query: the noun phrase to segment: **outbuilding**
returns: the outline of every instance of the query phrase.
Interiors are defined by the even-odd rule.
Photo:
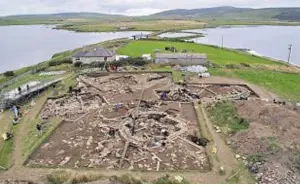
[[[80,62],[87,64],[94,62],[106,62],[104,61],[110,62],[114,61],[116,59],[116,55],[115,51],[108,49],[100,47],[96,47],[91,50],[79,52],[73,55],[72,57],[72,61],[73,63]]]
[[[134,40],[147,39],[150,37],[148,36],[150,35],[146,34],[141,33],[141,34],[134,35],[132,36]]]
[[[160,64],[167,64],[184,65],[206,65],[207,63],[207,56],[206,54],[194,53],[156,53],[155,56],[155,63]]]

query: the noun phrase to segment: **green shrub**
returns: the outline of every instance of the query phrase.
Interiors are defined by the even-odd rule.
[[[127,184],[142,184],[143,182],[139,179],[136,178],[131,175],[127,174],[125,174],[121,176],[117,176],[115,175],[110,177],[110,181],[114,183]]]
[[[135,58],[132,58],[122,59],[119,61],[115,61],[110,63],[110,64],[118,66],[125,66],[129,65],[138,66],[144,66],[150,64],[150,62],[149,61],[145,61],[143,58],[139,57]]]
[[[250,66],[251,68],[250,64],[244,63],[240,63],[241,66],[249,68]]]
[[[149,64],[149,62],[144,60],[144,59],[139,57],[137,58],[130,58],[128,59],[128,63],[129,65],[138,66],[144,66],[148,64]]]
[[[182,182],[179,183],[176,179],[170,177],[170,175],[166,174],[165,176],[158,178],[155,182],[155,184],[189,184],[189,183],[184,177],[182,181]]]
[[[224,66],[227,68],[230,69],[240,69],[240,66],[236,64],[228,64]]]
[[[89,182],[97,180],[103,177],[102,175],[94,173],[88,173],[78,172],[70,170],[55,170],[47,174],[47,179],[50,183],[57,184],[62,184],[66,183],[71,184],[80,184]]]
[[[72,59],[70,58],[62,58],[64,59],[59,59],[55,60],[55,59],[49,62],[49,66],[55,66],[63,64],[72,64]]]
[[[4,74],[5,77],[9,77],[14,76],[14,72],[12,71],[6,71]]]
[[[58,53],[57,53],[52,56],[52,60],[53,59],[57,57],[66,57],[71,55],[72,53],[72,51],[66,51]]]
[[[294,153],[293,159],[292,159],[296,169],[297,169],[300,174],[300,149],[299,149],[295,152]]]
[[[247,157],[247,159],[249,162],[255,162],[253,163],[257,162],[261,162],[265,160],[264,159],[266,156],[266,154],[262,153],[258,153],[250,155]]]
[[[104,67],[104,64],[106,63],[102,62],[93,62],[91,63],[87,66],[94,68],[100,68]],[[76,64],[76,63],[75,62],[75,64]]]
[[[40,67],[32,71],[32,74],[38,73],[46,70],[48,67]]]
[[[81,62],[76,62],[73,64],[75,65],[73,66],[78,68],[82,66],[84,64]]]
[[[222,67],[218,64],[208,61],[208,65],[213,68],[220,68]]]

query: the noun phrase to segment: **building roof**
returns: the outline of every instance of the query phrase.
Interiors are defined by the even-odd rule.
[[[87,51],[82,51],[77,53],[72,56],[74,57],[111,57],[115,55],[115,51],[104,48],[98,47],[96,47],[91,50]]]
[[[207,59],[207,55],[206,54],[194,53],[157,53],[156,55],[155,53],[155,58],[174,59]]]

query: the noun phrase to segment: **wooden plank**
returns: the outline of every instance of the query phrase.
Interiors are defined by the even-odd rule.
[[[120,169],[121,168],[125,157],[129,146],[130,144],[130,142],[128,141],[126,141],[123,152],[121,158],[120,163],[119,167],[120,165]]]
[[[197,148],[202,151],[203,149],[203,147],[199,146],[196,144],[181,137],[177,137],[180,139],[184,141],[192,146],[196,147]]]
[[[218,94],[213,91],[207,88],[203,88],[206,90],[211,93],[215,95],[216,95]]]

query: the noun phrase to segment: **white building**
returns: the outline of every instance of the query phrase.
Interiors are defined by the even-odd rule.
[[[97,47],[93,49],[92,50],[79,52],[73,55],[72,58],[73,63],[80,62],[87,64],[94,62],[106,62],[104,61],[110,62],[114,61],[116,59],[116,55],[115,51],[104,48],[98,47]]]

